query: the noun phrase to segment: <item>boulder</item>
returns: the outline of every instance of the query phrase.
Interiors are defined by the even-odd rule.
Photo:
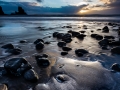
[[[95,37],[99,34],[91,34],[92,39],[93,38],[97,38]]]
[[[14,49],[14,47],[11,43],[9,44],[4,45],[0,48],[7,49]]]
[[[65,38],[67,39],[63,39],[61,40],[67,43],[69,43],[73,40],[70,38]]]
[[[21,40],[18,42],[23,43],[27,43],[27,40]]]
[[[53,37],[57,37],[57,34],[60,32],[54,32],[53,35]]]
[[[23,58],[13,58],[5,62],[4,67],[7,72],[8,73],[14,76],[20,76],[26,71],[32,68],[30,64]]]
[[[89,53],[87,50],[83,49],[77,49],[76,51],[75,49],[75,54],[80,57],[84,55],[85,54]]]
[[[46,54],[41,54],[43,55],[36,55],[35,57],[36,59],[43,58],[48,58],[50,56]]]
[[[32,69],[29,70],[24,73],[24,78],[28,81],[33,82],[33,83],[38,81],[39,79],[39,77],[37,73]]]
[[[103,38],[103,36],[101,35],[95,34],[91,34],[91,37],[96,39],[97,40],[102,40]]]
[[[60,47],[62,47],[66,46],[66,42],[61,41],[60,43],[59,41],[57,45]]]
[[[64,51],[68,51],[73,50],[71,48],[67,47],[62,47],[63,52]]]
[[[81,40],[85,38],[83,37],[86,37],[86,35],[82,34],[80,34],[76,36],[77,38]]]
[[[40,67],[45,68],[49,66],[50,65],[50,61],[46,58],[36,58],[37,65]]]
[[[108,39],[104,39],[100,41],[97,43],[101,46],[107,46],[109,44],[109,40]]]
[[[120,56],[120,46],[118,46],[113,48],[112,47],[111,52],[113,54],[119,54]]]
[[[56,35],[57,39],[62,39],[64,35],[64,33],[59,33]]]
[[[22,53],[22,50],[18,48],[14,48],[16,49],[8,49],[4,52],[11,53],[13,55],[18,55]]]
[[[64,56],[68,54],[68,52],[61,52],[61,55]]]
[[[68,33],[64,35],[62,39],[68,39],[72,37],[72,35]]]
[[[115,37],[113,36],[104,36],[105,39],[115,39]]]
[[[105,26],[102,30],[103,33],[109,33],[109,29],[108,26]]]
[[[111,67],[112,70],[120,72],[120,64],[116,63],[114,63]]]
[[[108,45],[116,46],[120,46],[120,41],[112,41],[108,43],[110,44]]]
[[[38,40],[34,41],[34,44],[37,44],[41,42],[43,43],[45,42],[41,39],[36,39]]]
[[[101,35],[96,35],[95,39],[96,37],[96,40],[102,40],[103,38],[103,36]]]
[[[40,43],[37,43],[35,47],[36,47],[36,50],[41,50],[45,47],[44,46],[43,42],[38,42]]]
[[[75,37],[79,35],[81,33],[74,31],[69,32],[71,31],[68,32],[72,34],[72,37]]]
[[[78,31],[81,33],[85,33],[87,31]]]

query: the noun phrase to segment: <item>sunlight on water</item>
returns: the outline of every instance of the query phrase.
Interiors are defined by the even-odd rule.
[[[10,23],[8,24],[3,27],[1,27],[0,32],[0,34],[5,35],[18,35],[24,33],[26,30],[27,29],[23,27],[22,28],[20,24]]]

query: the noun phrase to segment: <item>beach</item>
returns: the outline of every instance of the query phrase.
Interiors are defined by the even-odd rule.
[[[51,74],[51,68],[55,63],[59,57],[65,58],[65,59],[69,58],[74,60],[81,61],[93,62],[98,61],[102,64],[105,69],[112,71],[111,66],[115,63],[116,63],[120,64],[120,55],[115,53],[110,52],[115,47],[120,45],[109,45],[106,47],[100,46],[102,45],[98,43],[102,40],[105,39],[105,36],[113,36],[112,40],[115,41],[119,41],[119,36],[118,32],[120,29],[120,18],[118,17],[103,17],[105,18],[97,17],[86,17],[81,18],[75,17],[58,17],[46,17],[48,18],[42,17],[27,17],[29,18],[23,17],[0,17],[0,47],[1,47],[7,44],[11,44],[16,48],[18,48],[23,51],[20,54],[16,55],[11,54],[11,53],[6,51],[6,49],[0,48],[0,78],[0,83],[5,84],[7,84],[9,89],[7,90],[30,90],[30,89],[35,87],[37,84],[42,83],[46,83],[49,81]],[[24,58],[30,63],[32,67],[38,75],[39,77],[38,81],[34,83],[28,81],[23,78],[23,76],[18,77],[6,76],[2,75],[2,70],[4,67],[5,62],[6,62],[12,58]],[[58,42],[62,42],[60,38],[53,37],[53,33],[57,32],[60,33],[67,34],[67,33],[71,34],[71,31],[79,32],[81,34],[85,36],[81,38],[82,37],[71,36],[71,42],[67,43],[66,42],[66,47],[72,48],[70,49],[72,50],[68,51],[66,55],[61,55],[61,52],[65,51],[60,47],[58,46]],[[36,55],[40,55],[45,54],[49,55],[48,60],[49,58],[50,64],[48,67],[44,68],[39,67],[36,62],[35,57]],[[34,42],[38,39],[42,39],[44,42],[44,48],[40,50],[36,50],[36,48]],[[83,54],[82,56],[76,55],[75,51],[79,49],[83,49],[87,51],[88,53]],[[109,32],[103,32],[103,29],[106,25],[109,29]],[[120,90],[120,87],[115,87],[118,89],[104,89],[107,90]],[[98,39],[97,37],[91,36],[95,34],[99,35]],[[119,86],[120,82],[115,82],[117,86],[118,84]],[[91,89],[81,89],[82,90],[93,90]],[[117,79],[120,80],[119,75],[118,77],[116,76]],[[104,90],[102,89],[94,89],[97,90]],[[68,89],[64,89],[62,90],[66,90]],[[75,89],[75,90],[79,90],[79,89]],[[37,90],[39,89],[34,89]]]

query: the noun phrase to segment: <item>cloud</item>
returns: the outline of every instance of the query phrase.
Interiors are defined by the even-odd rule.
[[[19,6],[23,7],[24,10],[29,14],[51,14],[49,13],[54,14],[52,13],[57,14],[59,13],[60,14],[74,14],[78,13],[81,9],[87,6],[88,5],[82,5],[76,6],[72,5],[64,6],[57,8],[47,7],[34,5],[38,3],[32,2],[6,2],[0,1],[0,6],[2,6],[5,13],[10,14],[12,12],[17,11],[17,7]]]
[[[35,0],[38,2],[42,2],[44,0]]]

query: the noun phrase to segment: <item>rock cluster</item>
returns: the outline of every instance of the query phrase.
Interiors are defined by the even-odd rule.
[[[9,60],[5,62],[4,66],[4,70],[2,71],[2,75],[11,76],[15,77],[19,77],[24,76],[25,79],[31,82],[36,82],[39,78],[36,72],[33,70],[31,65],[26,59],[22,58],[11,58],[13,59],[9,59]]]
[[[12,54],[13,55],[18,55],[22,53],[22,50],[18,48],[15,48],[13,44],[12,46],[11,42],[10,44],[3,45],[1,48],[5,49],[5,52],[8,53]]]

